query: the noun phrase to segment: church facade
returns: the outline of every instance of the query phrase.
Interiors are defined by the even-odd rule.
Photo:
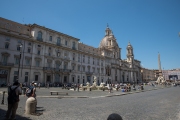
[[[39,82],[43,84],[50,83],[75,83],[86,84],[86,82],[93,83],[94,76],[98,77],[97,78],[97,83],[100,84],[101,82],[110,83],[138,83],[142,81],[140,61],[135,59],[134,60],[133,46],[128,42],[127,49],[127,58],[123,60],[121,58],[121,49],[118,44],[110,28],[107,25],[104,38],[100,42],[99,48],[97,48],[81,43],[79,39],[71,36],[48,28],[35,24],[30,24],[26,25],[18,23],[0,17],[0,42],[1,40],[0,49],[0,84],[5,83],[13,83],[13,81],[18,80],[23,83],[29,83],[33,81]]]

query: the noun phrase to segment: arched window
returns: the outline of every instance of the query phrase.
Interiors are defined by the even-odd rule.
[[[42,33],[43,32],[39,31],[38,32],[37,40],[42,41]]]

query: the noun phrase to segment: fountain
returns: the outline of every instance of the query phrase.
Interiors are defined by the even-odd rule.
[[[87,91],[96,90],[103,90],[104,91],[106,89],[104,81],[103,83],[102,81],[99,87],[97,84],[97,78],[98,77],[94,76],[94,81],[91,87],[89,82],[86,83],[86,86],[82,86],[82,88],[81,86],[82,90],[89,90]]]

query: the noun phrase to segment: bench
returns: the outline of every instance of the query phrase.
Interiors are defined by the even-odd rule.
[[[68,93],[64,92],[54,91],[50,91],[51,95],[53,94],[60,95],[61,94],[68,95]]]

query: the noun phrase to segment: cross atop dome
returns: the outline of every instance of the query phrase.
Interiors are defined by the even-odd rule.
[[[113,35],[113,34],[110,28],[109,27],[108,23],[107,22],[107,27],[105,31],[105,33],[106,31],[105,36]]]
[[[108,22],[107,24],[107,28],[109,28]]]

